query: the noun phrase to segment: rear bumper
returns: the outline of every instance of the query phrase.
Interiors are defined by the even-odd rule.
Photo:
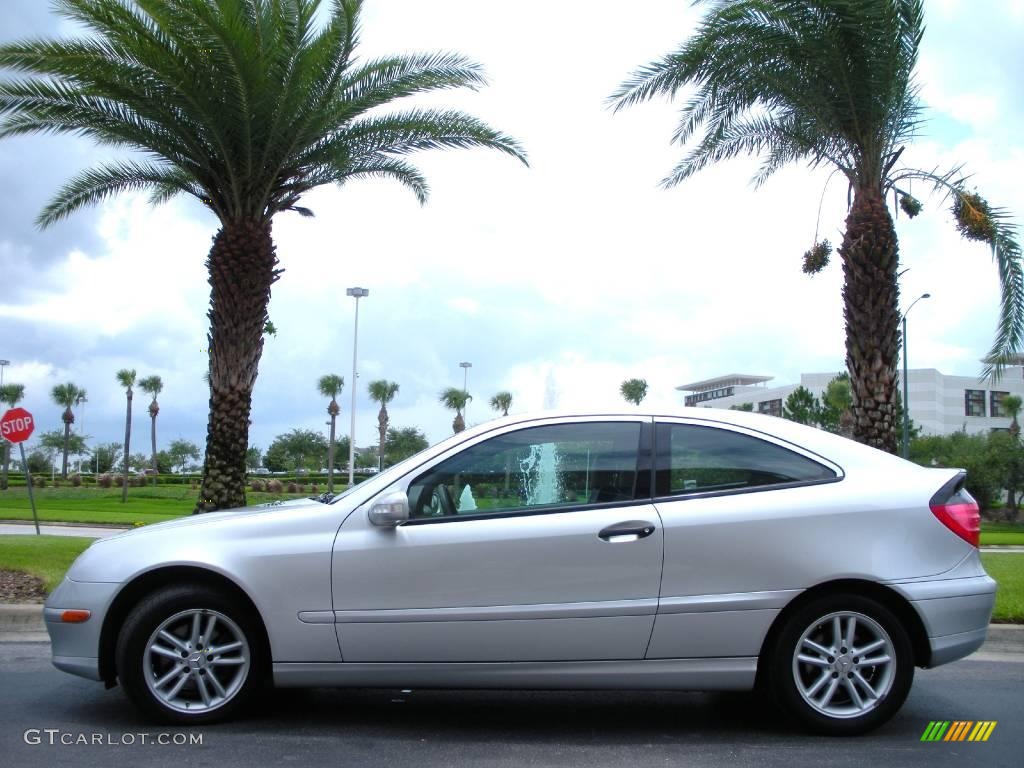
[[[931,655],[923,666],[934,667],[960,659],[976,651],[984,642],[995,599],[997,583],[986,575],[965,578],[926,581],[890,585],[908,599],[920,617],[928,637]]]

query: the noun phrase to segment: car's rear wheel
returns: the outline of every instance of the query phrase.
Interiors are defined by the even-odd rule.
[[[854,735],[876,728],[890,719],[905,701],[913,679],[913,654],[908,634],[893,613],[877,601],[857,595],[843,594],[819,598],[798,609],[786,622],[775,643],[768,669],[770,687],[782,705],[804,725],[817,732],[833,735]]]
[[[202,724],[230,718],[249,702],[258,683],[263,662],[256,622],[249,612],[219,592],[204,585],[183,585],[160,590],[143,599],[130,614],[119,636],[116,654],[118,675],[128,696],[145,714],[159,721],[180,724]]]

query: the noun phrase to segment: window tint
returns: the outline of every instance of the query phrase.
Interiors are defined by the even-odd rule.
[[[726,491],[785,483],[827,480],[836,476],[833,471],[810,459],[761,439],[719,428],[676,424],[658,424],[656,433],[657,451],[656,495],[663,496],[695,492]]]
[[[444,461],[414,480],[409,489],[411,517],[415,519],[524,510],[534,507],[568,507],[586,504],[629,501],[635,498],[640,423],[580,423],[529,428],[491,438]]]

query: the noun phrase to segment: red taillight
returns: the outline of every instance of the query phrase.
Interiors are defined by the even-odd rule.
[[[980,545],[980,511],[977,503],[972,500],[967,502],[958,499],[955,503],[937,504],[932,504],[930,508],[936,518],[954,533],[976,548]]]

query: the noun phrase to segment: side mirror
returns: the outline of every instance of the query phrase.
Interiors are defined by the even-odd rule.
[[[409,504],[407,494],[400,490],[394,490],[383,495],[374,501],[368,513],[368,518],[372,525],[383,527],[395,527],[409,519]]]

